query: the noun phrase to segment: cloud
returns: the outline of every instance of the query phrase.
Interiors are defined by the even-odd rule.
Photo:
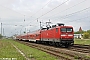
[[[46,24],[45,22],[50,20],[53,24],[60,23],[64,23],[65,25],[69,25],[73,26],[75,31],[77,31],[79,28],[81,26],[83,30],[88,30],[90,26],[89,25],[89,17],[87,18],[83,18],[89,16],[90,16],[90,12],[89,11],[90,9],[85,10],[81,12],[75,13],[76,12],[84,9],[90,6],[89,1],[90,3],[90,0],[70,0],[67,2],[63,4],[62,3],[68,0],[0,0],[0,19],[1,17],[0,22],[4,23],[3,24],[3,28],[5,28],[5,34],[9,36],[10,36],[16,33],[20,34],[20,30],[22,29],[21,33],[22,32],[26,29],[25,28],[28,30],[32,31],[36,30],[40,28],[40,21],[44,23],[41,24],[45,26]],[[21,25],[24,27],[19,26]],[[74,13],[76,14],[71,14]],[[37,20],[38,17],[38,22]],[[25,18],[25,22],[24,20]],[[63,5],[60,5],[61,4]],[[72,15],[69,15],[70,14]],[[15,26],[16,25],[18,26]]]

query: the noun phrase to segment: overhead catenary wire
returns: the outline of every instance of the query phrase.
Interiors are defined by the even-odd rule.
[[[24,16],[24,14],[16,11],[12,9],[1,4],[0,5],[0,6],[11,12],[12,10],[13,13],[11,14],[16,13],[17,15],[20,14],[20,16]],[[16,26],[14,24],[10,24],[10,21],[9,24],[4,24],[3,22],[3,26]],[[23,21],[23,20],[22,19],[22,21]]]
[[[21,13],[9,8],[0,4],[0,6],[1,6],[7,9],[17,13],[22,15],[25,16],[27,16],[25,14]],[[49,0],[44,6],[35,13],[31,16],[33,16],[39,12],[41,12],[41,10],[47,6],[52,0]],[[25,22],[25,19],[24,20]]]
[[[90,9],[90,7],[86,7],[88,8],[85,8],[81,10],[68,14],[60,17],[58,18],[54,18],[56,19],[60,19],[61,17],[62,20],[67,18],[75,14],[77,14],[87,10]]]
[[[42,8],[37,11],[32,15],[31,15],[30,19],[31,18],[40,12],[41,12],[41,10],[45,8],[52,0],[50,0],[42,7],[40,7]],[[31,20],[29,24],[34,20],[34,18],[32,21]],[[38,18],[36,18],[37,20],[38,23]]]
[[[90,9],[90,7],[88,7],[78,11],[65,15],[64,17],[61,17],[59,19],[62,18],[62,20],[65,19],[77,13],[80,13],[87,10]],[[83,18],[77,19],[72,21],[68,21],[68,22],[73,22],[74,21],[80,20],[83,19]],[[88,17],[86,17],[87,19]],[[90,16],[89,16],[90,17]],[[85,18],[85,17],[84,18]]]
[[[86,10],[90,9],[90,7],[87,7],[87,8],[77,11],[76,12],[65,15],[65,17],[70,16],[74,14],[82,12]],[[63,17],[62,16],[62,18],[63,18]]]
[[[84,0],[80,2],[66,9],[55,14],[54,14],[47,18],[50,18],[52,16],[55,16],[60,13],[60,14],[68,10],[70,10],[70,9],[75,7],[85,2],[86,1],[88,0]]]
[[[0,6],[12,11],[22,15],[24,15],[24,14],[16,11],[12,9],[7,7],[0,4]]]
[[[49,13],[57,8],[61,6],[70,0],[66,0],[66,1],[60,4],[49,11],[44,14],[43,14],[39,17],[38,18],[38,19]]]
[[[79,13],[86,10],[90,8],[90,7],[88,7],[82,10],[78,11],[77,11],[73,13],[68,14],[63,17],[61,17],[59,18],[65,19],[65,17],[71,16],[77,13]],[[76,4],[71,7],[66,9],[66,10],[70,10],[69,9],[74,7],[88,0],[84,0]],[[43,16],[42,14],[41,18]],[[54,9],[50,10],[51,11]],[[65,11],[65,10],[64,9],[64,11]]]
[[[39,17],[34,20],[36,20],[40,18],[49,13],[57,8],[61,6],[70,0],[67,0],[65,1],[52,9],[44,14],[43,14]]]
[[[44,8],[51,0],[43,7]],[[61,5],[58,5],[58,6],[53,9],[55,9]],[[70,0],[65,1],[64,3],[68,1]],[[85,0],[81,2],[87,1]],[[52,8],[51,12],[53,10]],[[62,4],[63,4],[63,3],[62,2]],[[67,10],[67,9],[66,8],[66,10]],[[15,10],[15,12],[16,12],[16,11]]]
[[[41,10],[45,8],[52,0],[49,0],[42,8],[37,11],[32,15],[31,16],[31,17],[40,12],[41,12]]]
[[[62,20],[70,17],[71,16],[76,15],[74,14],[78,14],[84,11],[87,12],[86,11],[90,8],[86,7],[88,8],[85,8],[85,11],[84,9],[82,10],[71,13],[69,11],[69,14],[55,18],[58,19],[62,19]],[[70,10],[71,8],[75,8],[74,7],[79,5],[80,4],[85,2],[86,1],[88,0],[84,0],[80,2],[64,10],[65,11]],[[49,11],[44,14],[43,14],[40,16],[38,18],[40,20],[39,18],[46,16],[47,14],[61,6],[61,4],[59,7],[59,5],[55,7]],[[45,8],[51,1],[52,0],[49,0],[47,4],[45,5],[39,10],[32,15],[33,16],[40,12],[41,12],[41,10]],[[84,19],[84,16],[83,18],[82,17],[79,19],[77,19],[70,21],[67,22],[71,22],[78,21]],[[65,4],[64,1],[62,5]],[[37,18],[36,16],[35,20],[37,20]],[[61,10],[59,13],[62,12]],[[22,14],[23,16],[25,15],[23,14]],[[31,23],[33,21],[32,19]],[[68,2],[69,0],[66,1]],[[55,15],[57,15],[56,13]],[[51,14],[51,16],[52,16],[52,15]],[[25,20],[25,19],[24,18],[24,20]],[[25,23],[25,22],[24,21],[24,23]],[[24,26],[25,26],[25,25],[24,24]]]
[[[70,9],[86,1],[88,0],[84,0],[80,2],[64,10],[65,11]],[[63,4],[69,1],[70,0],[68,0],[59,5],[54,8],[46,13],[46,14],[57,8]],[[37,19],[39,19],[38,17],[36,20],[39,21]],[[44,14],[41,16],[42,17]],[[61,12],[62,12],[62,11],[61,10]]]
[[[88,0],[84,0],[64,10],[65,11],[70,9],[82,3],[83,3]],[[72,15],[79,12],[81,12],[81,11],[75,12],[75,13],[67,14],[66,17],[70,15]],[[47,12],[46,14],[57,8],[56,8],[59,7],[60,5]],[[65,16],[64,17],[60,17],[60,18],[63,18],[64,20]],[[41,17],[44,16],[45,14],[42,15],[42,16],[40,16]],[[64,3],[62,3],[63,4],[68,1],[65,1]],[[84,9],[85,10],[89,8]],[[69,0],[68,0],[69,1]],[[83,10],[82,11],[83,11]],[[62,11],[61,11],[62,12]]]
[[[67,21],[69,22],[67,23],[74,22],[87,18],[90,18],[90,16],[85,16],[85,17],[77,19],[71,21]]]

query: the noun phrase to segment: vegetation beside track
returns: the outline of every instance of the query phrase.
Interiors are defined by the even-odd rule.
[[[15,58],[15,60],[25,60],[25,58],[14,48],[8,40],[0,40],[0,58],[1,60],[5,59],[3,60],[8,59],[10,59],[8,60]]]
[[[32,60],[56,60],[57,58],[55,58],[54,56],[52,56],[44,52],[43,52],[37,49],[31,48],[27,46],[26,45],[21,44],[12,40],[0,40],[0,43],[2,42],[2,44],[0,44],[0,47],[3,45],[5,45],[5,46],[3,46],[3,48],[0,48],[0,49],[2,49],[2,50],[0,50],[0,56],[1,56],[1,52],[4,52],[2,53],[3,54],[2,57],[0,57],[0,58],[17,58],[17,60],[25,60],[25,58],[11,45],[14,44],[20,50],[25,54],[26,57]],[[6,47],[8,46],[9,48]],[[7,54],[6,52],[8,52]],[[11,43],[13,43],[11,44]],[[7,51],[8,50],[8,51]]]
[[[32,60],[57,60],[57,58],[54,57],[54,56],[51,56],[48,54],[37,49],[35,49],[25,45],[21,44],[15,41],[10,39],[4,39],[4,40],[0,40],[0,60],[1,58],[16,58],[18,60],[27,60],[13,46],[12,44],[13,44],[25,54],[26,57]],[[89,44],[90,45],[90,40],[85,40],[83,39],[83,40],[82,39],[75,39],[75,44],[85,44],[85,45],[88,45]],[[11,43],[13,43],[11,44]],[[76,58],[76,57],[75,58]]]
[[[90,39],[75,39],[74,42],[74,44],[79,44],[90,45]]]

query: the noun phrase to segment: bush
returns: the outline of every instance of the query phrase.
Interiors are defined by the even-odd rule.
[[[0,33],[0,39],[3,37]]]
[[[88,32],[85,32],[83,35],[84,40],[85,39],[88,39],[90,35]]]

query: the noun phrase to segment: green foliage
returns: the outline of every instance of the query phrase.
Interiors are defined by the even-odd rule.
[[[90,35],[90,30],[88,30],[87,31]]]
[[[88,39],[90,35],[88,32],[86,32],[83,34],[83,38]]]
[[[3,37],[0,33],[0,39]]]
[[[78,56],[74,56],[75,60],[76,59],[80,58]]]
[[[76,31],[78,32],[74,32],[74,34],[82,34],[86,31]]]
[[[22,33],[27,33],[25,31]]]

